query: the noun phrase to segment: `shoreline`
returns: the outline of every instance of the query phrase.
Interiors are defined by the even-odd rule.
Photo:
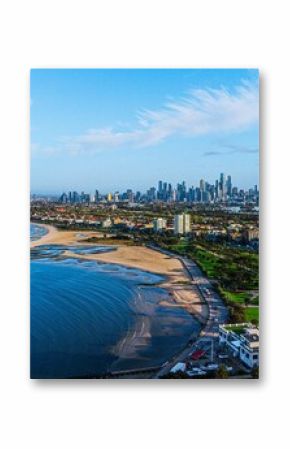
[[[203,324],[206,320],[208,316],[208,310],[205,304],[200,301],[200,297],[197,290],[179,258],[166,255],[157,250],[143,246],[129,246],[117,244],[115,251],[95,254],[76,254],[66,249],[63,256],[79,259],[119,265],[134,269],[139,269],[146,272],[163,276],[166,279],[158,285],[168,290],[172,300],[172,307],[181,307],[187,310],[188,313],[198,319]],[[38,240],[31,242],[31,249],[44,244],[73,245],[79,245],[84,244],[89,247],[92,246],[113,246],[105,244],[107,242],[90,243],[83,241],[92,236],[100,237],[102,234],[96,231],[61,231],[50,225],[40,224],[48,230],[47,234]]]
[[[138,269],[151,274],[161,275],[164,279],[155,286],[167,290],[169,296],[167,300],[161,301],[160,305],[165,307],[176,308],[180,308],[186,311],[193,319],[193,329],[188,341],[193,338],[197,339],[208,317],[208,310],[206,304],[201,301],[197,290],[181,262],[179,259],[162,253],[154,249],[143,246],[127,246],[118,244],[115,251],[111,252],[94,254],[76,254],[68,250],[64,251],[63,256],[76,259],[100,262],[107,264],[112,264],[134,269]],[[73,245],[77,246],[83,244],[87,246],[113,246],[109,245],[105,242],[92,243],[84,242],[84,240],[93,235],[100,235],[100,233],[89,231],[58,231],[55,227],[42,224],[49,231],[46,235],[35,241],[31,241],[31,248],[46,244]],[[129,339],[125,338],[128,348],[123,348],[125,353],[130,352],[133,346],[132,335],[128,335]],[[141,338],[144,331],[149,331],[148,326],[143,327],[145,323],[141,327]],[[196,323],[200,324],[200,331],[197,333]],[[134,340],[138,341],[138,335],[136,335]]]
[[[30,242],[30,247],[33,247],[41,245],[46,243],[46,242],[51,240],[57,231],[57,229],[53,226],[45,224],[35,223],[31,222],[32,225],[38,226],[47,230],[47,233],[38,239],[31,241]]]
[[[61,231],[52,225],[44,224],[36,222],[32,222],[30,223],[36,226],[43,227],[49,232],[37,240],[30,241],[30,249],[42,245],[72,245],[85,244],[89,246],[98,246],[95,244],[87,243],[85,240],[92,237],[101,237],[104,235],[97,231],[66,231],[68,230]],[[106,246],[106,244],[103,245]]]

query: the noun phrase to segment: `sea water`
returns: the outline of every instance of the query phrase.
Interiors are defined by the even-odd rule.
[[[198,332],[199,325],[184,309],[174,306],[167,290],[158,285],[164,278],[151,273],[118,265],[65,257],[55,247],[46,245],[33,250],[31,261],[31,378],[42,378],[97,377],[116,370],[144,368],[159,365],[183,349],[193,331]],[[80,252],[80,246],[75,249]]]

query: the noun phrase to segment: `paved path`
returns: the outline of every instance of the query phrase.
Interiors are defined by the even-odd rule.
[[[154,250],[159,251],[171,257],[177,258],[182,264],[192,281],[192,283],[197,289],[199,293],[201,301],[205,302],[208,308],[208,318],[197,340],[192,344],[187,347],[180,353],[168,362],[154,377],[158,378],[167,374],[176,363],[184,361],[190,354],[198,343],[203,341],[209,341],[213,339],[216,343],[218,336],[219,324],[222,324],[226,322],[228,317],[228,311],[222,300],[212,286],[209,280],[202,272],[194,261],[186,257],[180,256],[167,250],[151,245],[149,247]]]

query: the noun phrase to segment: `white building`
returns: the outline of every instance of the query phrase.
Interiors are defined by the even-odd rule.
[[[111,218],[109,217],[107,218],[102,222],[102,226],[103,228],[107,228],[111,227],[113,223],[112,222]]]
[[[219,343],[224,344],[229,348],[235,357],[239,357],[244,364],[250,368],[253,368],[259,366],[259,329],[248,323],[237,323],[239,324],[219,325]]]
[[[174,220],[174,233],[176,234],[180,234],[182,235],[191,232],[191,218],[189,214],[181,214],[179,215],[175,215]]]
[[[159,232],[166,228],[167,223],[166,219],[161,218],[157,218],[153,220],[153,228],[155,232]]]

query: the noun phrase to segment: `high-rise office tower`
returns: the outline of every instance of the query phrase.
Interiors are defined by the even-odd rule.
[[[224,173],[221,173],[220,175],[219,188],[218,197],[220,200],[224,200],[226,191],[225,186],[225,177]]]
[[[232,193],[232,184],[231,177],[229,174],[227,177],[226,188],[226,192],[229,197],[231,197]]]
[[[72,195],[72,202],[74,203],[78,203],[79,201],[79,195],[75,190]]]
[[[131,189],[127,189],[127,197],[129,201],[129,202],[133,203],[134,201],[134,194],[132,190]]]
[[[216,200],[218,198],[219,188],[219,182],[217,179],[215,182],[214,191],[214,196]]]
[[[60,198],[59,201],[61,203],[66,203],[68,202],[68,198],[66,193],[63,193]]]

